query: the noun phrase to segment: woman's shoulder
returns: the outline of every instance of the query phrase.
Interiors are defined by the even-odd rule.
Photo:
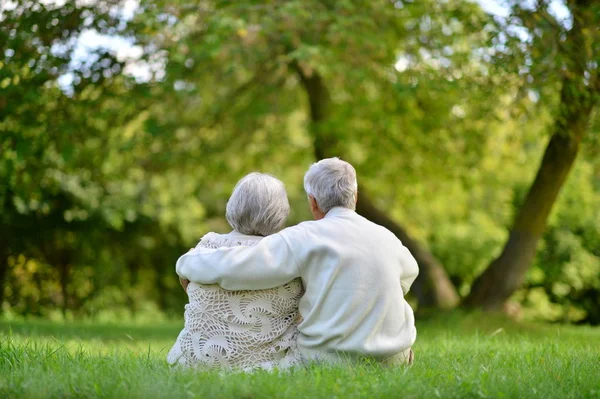
[[[254,246],[265,237],[246,235],[234,231],[230,233],[222,234],[211,232],[205,234],[197,245],[197,247],[210,248],[230,247],[239,246]]]

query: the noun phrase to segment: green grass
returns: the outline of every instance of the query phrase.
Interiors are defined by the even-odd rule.
[[[217,372],[171,371],[164,359],[180,328],[179,323],[163,324],[159,326],[60,324],[46,322],[0,321],[0,398],[57,398],[72,397],[157,398],[161,397],[192,398],[255,398],[270,397],[385,398],[488,397],[511,398],[600,398],[600,329],[519,324],[483,315],[448,315],[418,322],[419,336],[415,346],[416,360],[414,366],[387,369],[374,365],[362,365],[346,368],[313,367],[286,373],[225,374]]]

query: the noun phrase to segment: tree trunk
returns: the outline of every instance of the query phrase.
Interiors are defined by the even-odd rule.
[[[365,192],[361,190],[357,205],[357,212],[373,222],[382,225],[394,233],[411,252],[419,264],[420,273],[412,288],[421,308],[453,308],[459,303],[459,296],[440,262],[407,233],[405,229],[376,207]],[[308,97],[311,120],[311,128],[314,138],[314,154],[317,160],[334,156],[337,143],[336,135],[327,126],[330,104],[330,95],[320,76],[314,71],[308,73],[297,64],[291,65],[297,72]]]
[[[537,243],[545,228],[550,213],[560,191],[576,159],[581,141],[585,133],[594,103],[593,89],[585,83],[584,73],[588,58],[583,50],[585,46],[580,17],[575,14],[573,27],[569,33],[564,52],[567,68],[563,80],[559,113],[552,136],[549,142],[534,181],[516,218],[508,240],[500,256],[492,262],[482,275],[474,282],[471,292],[464,302],[465,307],[479,307],[490,310],[500,310],[513,293],[522,285],[527,271],[536,252]]]
[[[464,304],[468,307],[481,307],[492,310],[501,310],[505,302],[521,285],[532,260],[536,252],[537,243],[542,234],[552,207],[565,180],[574,163],[579,147],[580,139],[575,136],[568,137],[555,133],[548,145],[536,178],[528,193],[524,204],[520,210],[510,234],[509,238],[500,256],[492,262],[486,270],[474,283],[471,291]],[[588,110],[585,119],[590,115]]]

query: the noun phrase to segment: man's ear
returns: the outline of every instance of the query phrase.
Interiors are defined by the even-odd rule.
[[[323,218],[324,218],[325,214],[321,209],[315,197],[311,195],[309,195],[309,199],[311,211],[315,220],[319,220]]]
[[[316,211],[320,209],[318,205],[317,201],[315,197],[311,195],[309,195],[309,199],[310,205],[312,211]]]

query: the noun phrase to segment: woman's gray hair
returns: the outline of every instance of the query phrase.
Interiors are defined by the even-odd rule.
[[[236,185],[226,207],[226,219],[233,229],[243,234],[265,236],[272,234],[282,229],[289,214],[290,208],[284,184],[272,175],[254,172],[243,177]]]
[[[356,172],[353,166],[347,162],[336,157],[324,159],[311,165],[304,178],[304,187],[307,194],[314,197],[321,210],[326,214],[332,207],[344,207],[350,209],[355,210],[356,206],[357,192],[358,187],[357,183]]]

